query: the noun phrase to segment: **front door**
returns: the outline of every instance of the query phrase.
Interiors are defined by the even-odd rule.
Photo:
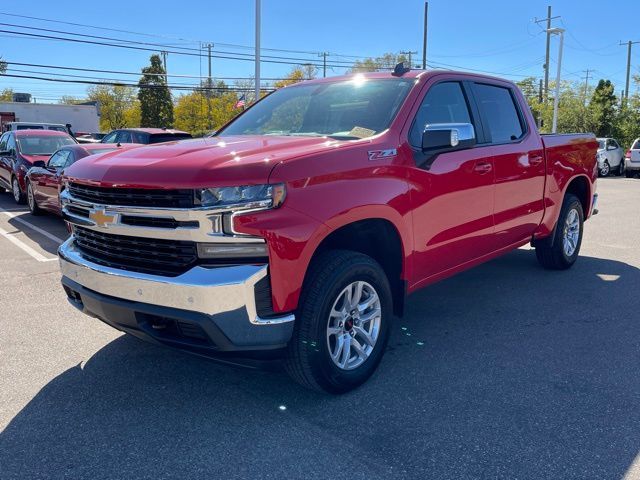
[[[494,229],[493,213],[494,189],[494,161],[483,148],[470,148],[438,154],[425,165],[418,160],[415,167],[409,168],[408,179],[411,190],[412,217],[414,230],[413,277],[410,288],[415,288],[437,276],[490,253],[494,245],[493,237]],[[427,85],[427,90],[408,131],[407,140],[417,159],[421,158],[422,134],[426,125],[454,123],[463,123],[478,126],[477,112],[472,106],[464,85],[453,76]]]

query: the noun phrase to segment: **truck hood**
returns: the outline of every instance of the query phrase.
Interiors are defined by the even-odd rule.
[[[90,156],[77,162],[65,171],[65,177],[71,181],[108,187],[151,188],[192,188],[266,183],[273,168],[277,163],[335,148],[339,142],[322,137],[250,136],[215,137],[160,144]]]

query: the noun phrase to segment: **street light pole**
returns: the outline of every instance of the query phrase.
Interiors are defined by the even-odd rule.
[[[255,0],[255,97],[254,101],[258,101],[260,93],[260,39],[261,17],[261,0]]]
[[[558,34],[560,37],[557,72],[555,90],[555,96],[554,101],[553,114],[552,133],[557,133],[558,109],[559,104],[560,88],[561,77],[562,57],[563,53],[564,29],[560,28],[553,28],[546,31],[550,34]]]

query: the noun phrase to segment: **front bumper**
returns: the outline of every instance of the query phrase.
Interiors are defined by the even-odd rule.
[[[60,246],[59,254],[63,285],[72,305],[118,329],[148,340],[201,353],[231,351],[276,349],[285,346],[293,332],[294,314],[262,318],[258,315],[256,305],[256,284],[267,276],[267,265],[241,265],[210,268],[197,266],[177,277],[164,277],[110,268],[85,260],[75,246],[72,237]]]

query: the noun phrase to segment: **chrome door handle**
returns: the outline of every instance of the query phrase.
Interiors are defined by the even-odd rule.
[[[543,162],[544,158],[542,156],[538,155],[532,155],[534,156],[529,156],[529,163],[531,166],[535,166],[539,165]]]

